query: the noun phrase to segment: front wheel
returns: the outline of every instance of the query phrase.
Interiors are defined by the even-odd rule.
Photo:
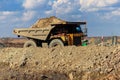
[[[26,43],[25,41],[24,48],[29,47],[37,47],[36,43],[32,40],[28,40]]]
[[[49,44],[50,49],[52,47],[57,47],[58,46],[63,47],[64,46],[63,42],[59,39],[53,39]]]

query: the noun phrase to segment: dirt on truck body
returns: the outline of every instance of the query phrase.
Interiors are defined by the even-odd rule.
[[[70,45],[74,45],[79,46],[77,45],[82,45],[82,41],[86,39],[84,38],[87,37],[87,33],[86,22],[70,22],[59,19],[55,17],[49,17],[51,18],[41,19],[36,22],[38,23],[35,23],[32,27],[28,28],[24,28],[16,29],[12,32],[20,37],[21,36],[28,38],[28,40],[24,45],[24,47],[28,47],[32,46],[34,47],[41,46],[43,47],[44,45],[48,47],[63,46]]]

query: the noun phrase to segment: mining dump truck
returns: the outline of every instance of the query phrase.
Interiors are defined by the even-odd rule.
[[[51,23],[55,20],[52,20],[53,21],[49,20],[50,21],[51,21],[50,23],[49,25],[45,26],[43,25],[47,25],[45,24],[42,25],[45,27],[40,27],[35,25],[31,26],[33,27],[27,28],[14,29],[13,33],[17,35],[19,36],[17,37],[23,36],[21,37],[25,37],[29,40],[28,41],[24,43],[24,47],[49,47],[62,46],[60,47],[65,46],[74,45],[78,46],[82,45],[83,42],[86,41],[87,33],[86,22],[74,22],[64,21],[55,23]],[[39,22],[36,23],[46,23],[48,22],[48,20],[47,21],[47,22],[44,21],[42,22],[37,21]]]

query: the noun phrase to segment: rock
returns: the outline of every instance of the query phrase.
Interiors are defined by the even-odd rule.
[[[42,79],[44,79],[45,80],[45,76],[47,80],[68,80],[68,78],[71,80],[97,80],[112,79],[119,78],[119,76],[118,75],[116,76],[115,74],[119,74],[120,68],[120,49],[115,47],[96,46],[77,47],[73,46],[68,46],[70,47],[58,48],[60,47],[54,48],[49,48],[51,49],[45,48],[5,48],[0,51],[0,63],[1,61],[0,68],[0,80],[2,76],[2,75],[6,77],[9,75],[14,74],[11,78],[15,78],[14,77],[19,80],[39,80],[41,77],[42,76],[40,76],[43,71],[47,71],[45,72],[47,73],[43,74]],[[10,70],[12,70],[14,71],[10,73]],[[50,74],[49,71],[52,70],[52,71]],[[7,75],[5,75],[1,73],[5,73]],[[5,63],[10,63],[8,64],[3,64]]]
[[[69,75],[69,79],[72,80],[73,80],[74,76],[73,78],[73,73],[70,73]]]

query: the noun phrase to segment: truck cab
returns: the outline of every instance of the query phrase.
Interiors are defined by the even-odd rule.
[[[54,25],[51,25],[55,27],[51,30],[49,40],[50,40],[49,45],[51,47],[55,47],[53,46],[59,45],[63,46],[64,44],[64,46],[69,45],[74,45],[78,46],[82,45],[82,41],[86,38],[84,37],[87,37],[87,33],[86,22],[68,22],[65,24],[52,24]]]

